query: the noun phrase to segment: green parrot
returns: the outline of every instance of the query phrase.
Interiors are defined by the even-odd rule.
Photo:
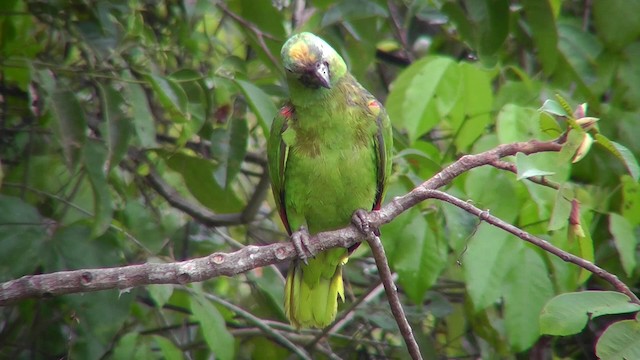
[[[274,198],[282,221],[293,242],[300,257],[291,264],[286,280],[284,305],[287,318],[296,327],[326,328],[336,317],[338,296],[344,301],[342,268],[354,248],[338,248],[325,251],[308,258],[303,247],[310,236],[319,232],[343,228],[352,222],[364,232],[371,231],[361,215],[380,207],[391,170],[392,130],[388,116],[382,105],[350,74],[342,57],[322,39],[310,33],[301,33],[291,37],[283,46],[281,54],[287,77],[290,99],[280,110],[272,124],[268,145],[268,160]]]

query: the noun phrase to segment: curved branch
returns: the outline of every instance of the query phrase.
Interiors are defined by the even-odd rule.
[[[558,257],[564,261],[575,264],[599,277],[613,285],[616,290],[626,295],[635,303],[640,304],[640,299],[615,275],[610,273],[591,262],[556,247],[547,241],[532,235],[492,215],[487,211],[479,209],[470,203],[443,192],[435,190],[426,190],[427,197],[442,200],[458,207],[477,217],[481,220],[512,234]]]

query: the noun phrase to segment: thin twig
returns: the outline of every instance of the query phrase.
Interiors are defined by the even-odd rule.
[[[395,318],[405,342],[409,353],[414,360],[422,359],[418,345],[413,335],[412,329],[406,317],[400,301],[396,287],[394,283],[392,274],[388,264],[386,255],[382,244],[378,236],[369,236],[367,239],[377,266],[379,274],[383,283],[392,312]]]
[[[266,43],[264,39],[266,38],[277,41],[282,41],[271,34],[266,33],[262,31],[256,26],[242,17],[229,10],[227,6],[222,2],[218,2],[217,5],[226,15],[232,18],[239,23],[245,27],[249,29],[254,33],[261,48],[265,53],[271,62],[278,68],[280,67],[278,60],[274,56],[271,52]]]

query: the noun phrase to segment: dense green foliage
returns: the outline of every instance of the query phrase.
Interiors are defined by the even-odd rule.
[[[554,94],[559,94],[574,108],[588,102],[587,116],[600,118],[594,146],[577,164],[571,161],[586,135],[575,129],[566,151],[515,157],[519,175],[487,165],[459,176],[446,191],[564,249],[600,265],[636,290],[640,274],[636,253],[640,231],[640,188],[636,158],[640,156],[640,16],[639,0],[563,1],[559,0],[343,1],[151,1],[137,0],[47,1],[3,0],[0,7],[0,282],[36,273],[186,259],[244,246],[286,240],[265,179],[266,134],[277,107],[288,96],[278,52],[290,33],[309,30],[325,38],[344,57],[356,78],[385,104],[394,126],[394,173],[387,198],[405,193],[463,154],[476,153],[507,142],[554,139],[575,122],[553,114],[564,113]],[[640,334],[634,307],[618,294],[584,292],[548,302],[558,294],[612,288],[607,283],[449,205],[432,201],[416,206],[381,229],[391,267],[396,271],[402,300],[425,358],[542,358],[543,354],[569,358],[595,358],[597,337],[614,321],[597,346],[602,358],[638,358],[638,339],[623,334]],[[24,301],[0,309],[0,358],[153,358],[182,359],[285,358],[292,352],[276,335],[284,336],[301,347],[313,338],[313,332],[296,333],[286,322],[282,308],[284,264],[186,286],[152,286]],[[328,340],[311,351],[318,359],[333,353],[344,359],[407,356],[384,295],[369,296]],[[347,301],[339,311],[368,294],[378,277],[366,246],[361,246],[344,269]],[[525,180],[532,175],[542,175],[559,185],[559,191]],[[579,203],[580,230],[568,223],[572,205]],[[579,309],[600,311],[598,318],[589,321]],[[563,311],[575,301],[581,306],[573,313]]]

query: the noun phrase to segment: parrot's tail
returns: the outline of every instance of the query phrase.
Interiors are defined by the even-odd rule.
[[[296,260],[290,266],[285,285],[285,299],[284,303],[285,313],[291,324],[297,328],[306,327],[323,328],[332,323],[336,316],[337,310],[337,297],[344,301],[344,289],[342,277],[342,266],[348,259],[345,254],[344,258],[337,264],[331,266],[333,274],[325,272],[328,265],[318,258],[308,259],[308,266]],[[319,267],[324,270],[322,275],[314,276],[310,274],[317,271]]]

